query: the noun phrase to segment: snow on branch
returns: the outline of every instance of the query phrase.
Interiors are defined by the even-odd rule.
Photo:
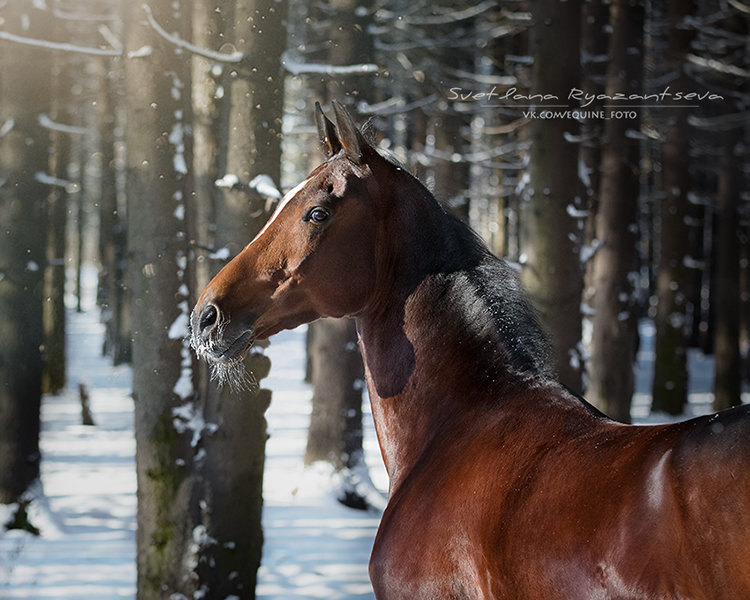
[[[8,134],[14,128],[15,124],[15,119],[9,117],[0,127],[0,138],[1,138]]]
[[[274,199],[281,199],[282,195],[279,191],[271,177],[266,174],[260,174],[253,178],[249,183],[249,187],[255,190],[260,194],[266,197]]]
[[[60,51],[99,56],[117,57],[122,54],[122,48],[117,48],[105,49],[81,46],[68,43],[60,43],[17,35],[4,31],[0,31],[0,40],[3,40],[34,47]]]
[[[40,172],[35,173],[34,178],[39,183],[46,185],[55,186],[65,188],[75,185],[74,183],[68,180],[59,178],[40,171]]]
[[[120,53],[122,53],[123,48],[122,44],[118,38],[106,24],[100,24],[97,29],[104,39],[114,48],[118,48]]]
[[[473,18],[497,6],[496,0],[489,0],[475,6],[460,10],[455,10],[439,15],[427,16],[423,17],[419,16],[401,16],[401,22],[410,25],[432,25],[451,24],[463,20]],[[396,13],[389,13],[389,18],[396,18]]]
[[[750,79],[750,71],[713,59],[708,59],[691,54],[687,57],[689,62],[698,66],[710,69],[717,72],[734,76],[737,76],[746,79]]]
[[[237,175],[233,174],[225,174],[223,177],[215,181],[214,185],[218,188],[249,193],[256,193],[268,199],[277,200],[282,197],[272,178],[266,174],[260,174],[255,177],[247,184],[242,183]]]
[[[439,99],[438,94],[433,94],[417,100],[407,104],[402,97],[394,97],[378,103],[370,104],[363,100],[357,104],[357,111],[361,114],[365,114],[383,116],[388,116],[407,113],[415,109],[424,107],[434,103]]]
[[[733,113],[720,115],[709,117],[701,117],[694,115],[688,116],[688,123],[695,128],[707,131],[728,131],[745,126],[750,123],[750,112]]]
[[[375,73],[379,71],[378,65],[370,63],[347,65],[340,66],[336,65],[316,63],[302,63],[291,58],[288,52],[283,52],[281,61],[283,66],[291,75],[310,74],[337,75],[353,75],[360,74]]]
[[[737,10],[741,12],[746,14],[750,14],[750,6],[744,4],[736,0],[728,0],[728,4]]]
[[[148,22],[152,29],[161,37],[175,46],[183,49],[195,54],[214,61],[225,63],[240,63],[244,58],[244,53],[237,51],[229,53],[216,52],[196,46],[177,35],[168,33],[156,20],[149,5],[144,3],[142,6],[146,14]]]
[[[71,134],[82,135],[88,134],[89,130],[83,127],[80,127],[62,124],[54,121],[46,114],[40,114],[37,119],[39,124],[46,129],[58,132]]]
[[[51,10],[57,19],[73,21],[79,22],[84,21],[94,22],[109,21],[115,20],[116,16],[115,12],[97,14],[95,13],[89,13],[82,10],[81,11],[71,12],[55,7]]]

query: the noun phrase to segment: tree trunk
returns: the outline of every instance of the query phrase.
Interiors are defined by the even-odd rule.
[[[605,93],[607,63],[602,57],[610,57],[608,50],[610,34],[609,11],[609,1],[601,0],[594,0],[584,3],[583,12],[581,45],[582,67],[582,89],[586,93],[595,96]],[[596,238],[596,217],[598,209],[601,178],[601,166],[605,121],[598,116],[589,116],[581,122],[581,143],[579,151],[579,185],[581,192],[582,204],[588,213],[584,229],[583,244],[590,248]],[[583,304],[592,308],[594,291],[593,276],[594,261],[589,259],[582,266],[584,273],[584,281]],[[586,110],[597,111],[603,110],[604,101],[595,101]],[[589,310],[582,315],[584,320],[590,322]]]
[[[740,343],[741,347],[744,351],[741,365],[742,383],[750,383],[750,340],[750,234],[747,223],[741,224],[739,233],[743,242],[740,245],[740,264],[739,283],[740,305]]]
[[[206,460],[200,474],[204,483],[204,524],[206,533],[213,542],[203,553],[199,568],[200,579],[212,597],[253,598],[262,548],[262,489],[267,432],[264,414],[271,401],[271,392],[254,384],[251,390],[238,391],[208,383],[204,397],[204,412],[207,419],[218,426],[216,433],[205,441]],[[202,178],[225,164],[227,174],[235,175],[243,185],[260,175],[267,175],[278,185],[281,167],[281,126],[283,110],[283,78],[281,60],[286,38],[284,24],[287,14],[287,1],[257,0],[249,3],[237,2],[227,7],[226,37],[247,57],[239,66],[228,67],[224,83],[227,96],[227,140],[201,138],[203,152],[216,143],[216,149],[226,149],[226,158],[216,155],[216,163],[203,155],[199,164]],[[270,206],[258,193],[237,189],[225,190],[216,207],[215,247],[228,249],[228,256],[236,255],[268,220]],[[269,373],[270,360],[256,347],[246,359],[246,367],[257,385]],[[223,122],[217,106],[202,105],[201,116]],[[224,263],[214,265],[216,271]]]
[[[191,235],[197,247],[198,257],[196,261],[196,289],[201,289],[208,281],[212,264],[204,252],[214,241],[212,236],[215,210],[223,199],[223,195],[215,183],[224,171],[220,161],[226,161],[227,102],[220,83],[224,66],[200,56],[193,56],[192,61],[194,160],[193,166],[195,193],[193,214],[195,227]],[[193,41],[197,46],[210,49],[220,48],[228,41],[225,35],[226,24],[230,18],[232,0],[223,0],[221,4],[198,2],[193,4]]]
[[[115,154],[117,139],[116,131],[119,118],[115,100],[121,87],[122,60],[102,59],[96,63],[99,85],[97,96],[96,116],[102,167],[98,183],[99,201],[99,257],[100,263],[98,301],[102,309],[102,317],[105,324],[105,338],[103,352],[112,356],[115,365],[130,361],[131,349],[127,287],[125,282],[127,238],[125,211],[121,210],[118,186],[118,158]]]
[[[50,133],[40,125],[39,116],[49,113],[51,54],[46,50],[19,46],[0,40],[0,222],[0,362],[0,502],[9,503],[16,501],[39,474],[39,420],[43,366],[42,350],[44,341],[43,318],[43,277],[45,266],[47,185],[42,182],[48,173]],[[21,35],[44,38],[49,32],[50,12],[37,10],[24,0],[9,0],[3,8],[4,30]]]
[[[595,96],[605,93],[607,64],[612,64],[612,55],[608,51],[610,34],[610,2],[603,0],[592,0],[583,4],[582,51],[582,72],[584,92]],[[580,149],[581,168],[586,170],[586,177],[580,182],[583,195],[589,208],[591,217],[588,222],[587,243],[595,236],[594,216],[597,211],[600,182],[600,168],[602,144],[605,122],[599,117],[589,117],[583,121],[581,131],[583,140]],[[596,101],[586,110],[597,111],[602,110],[603,101]],[[609,62],[602,60],[602,56],[609,56]]]
[[[576,198],[579,194],[577,170],[578,153],[576,144],[567,140],[578,135],[579,125],[574,119],[534,120],[529,125],[532,144],[529,157],[528,182],[522,190],[520,223],[523,264],[522,279],[541,317],[542,324],[550,335],[554,346],[553,361],[560,381],[579,393],[582,389],[581,322],[582,269],[580,263],[580,242],[582,230],[580,219],[575,218]],[[538,0],[532,4],[535,23],[532,32],[535,49],[532,89],[535,93],[554,94],[565,101],[571,88],[580,86],[579,42],[581,7],[578,0],[561,3],[556,0]]]
[[[715,359],[714,410],[720,410],[741,404],[741,360],[739,344],[740,328],[740,272],[739,213],[740,193],[738,163],[736,149],[740,139],[739,131],[724,132],[723,154],[721,160],[717,198],[716,249],[714,301],[719,308],[714,314],[714,355]]]
[[[56,185],[51,190],[48,201],[47,266],[45,271],[44,294],[45,364],[43,380],[43,392],[48,393],[56,393],[64,387],[66,379],[66,354],[65,350],[66,318],[64,299],[67,212],[69,196],[65,185]],[[53,104],[51,118],[56,122],[67,125],[73,125],[69,94],[72,84],[69,71],[71,67],[65,57],[55,60],[53,76]],[[68,179],[68,168],[71,158],[71,134],[67,132],[55,132],[50,166],[53,176],[62,183]]]
[[[312,402],[312,412],[305,456],[305,464],[309,465],[316,461],[330,462],[338,472],[347,472],[364,464],[362,428],[362,394],[364,387],[364,370],[357,343],[356,328],[352,319],[327,319],[315,323],[311,347],[311,355],[314,390]],[[345,482],[343,490],[339,490],[339,500],[344,504],[362,508],[366,508],[366,501],[357,495],[350,482]]]
[[[133,393],[135,404],[136,460],[138,482],[137,593],[139,600],[161,599],[180,594],[192,598],[199,587],[195,571],[202,547],[208,543],[196,515],[194,463],[200,460],[197,447],[208,429],[194,400],[191,352],[183,340],[189,312],[185,201],[189,194],[186,165],[190,164],[190,142],[188,134],[190,76],[185,58],[144,23],[148,8],[138,2],[127,6],[126,56],[127,180],[130,280],[132,292],[133,356]],[[167,30],[185,36],[189,14],[186,2],[150,3],[153,19]]]
[[[432,157],[435,195],[458,217],[468,223],[470,210],[469,201],[470,175],[470,164],[465,160],[453,160],[466,151],[468,143],[464,136],[464,132],[468,127],[466,116],[452,113],[445,107],[440,107],[444,109],[432,118],[431,122],[435,144],[435,149],[441,155]]]
[[[655,362],[652,409],[676,415],[682,413],[687,402],[687,292],[689,285],[688,274],[684,262],[688,252],[688,231],[684,216],[688,213],[688,193],[690,189],[689,130],[687,119],[689,112],[682,108],[669,109],[663,162],[665,197],[660,206],[661,233],[657,280],[658,301],[655,322]],[[693,0],[671,0],[669,9],[670,23],[668,57],[671,65],[679,74],[671,86],[675,90],[690,91],[691,84],[683,70],[694,32],[684,20],[693,13]]]
[[[637,335],[637,295],[638,270],[637,237],[640,150],[638,142],[628,138],[627,131],[640,129],[640,118],[632,119],[610,119],[606,121],[605,142],[602,153],[599,204],[596,220],[596,238],[600,246],[593,261],[594,315],[587,396],[592,403],[612,418],[624,422],[630,422],[631,397],[634,391],[634,365]],[[644,8],[642,3],[633,4],[626,0],[616,0],[610,7],[611,35],[606,95],[638,93],[642,90],[642,40]]]

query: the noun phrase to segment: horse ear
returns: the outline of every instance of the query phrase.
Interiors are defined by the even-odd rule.
[[[333,99],[332,103],[334,110],[339,137],[339,141],[349,159],[356,164],[361,164],[363,159],[363,151],[367,145],[366,141],[360,133],[346,108],[339,102]]]
[[[315,101],[315,113],[316,123],[320,139],[324,147],[327,156],[332,156],[339,152],[342,146],[339,140],[335,125],[325,115],[319,102]]]

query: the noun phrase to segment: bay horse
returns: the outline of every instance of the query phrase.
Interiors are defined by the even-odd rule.
[[[317,105],[316,115],[328,158],[284,197],[263,229],[204,289],[191,316],[192,342],[197,352],[221,369],[235,369],[254,341],[321,317],[354,317],[357,325],[377,434],[389,477],[389,500],[377,534],[370,562],[370,575],[378,600],[479,599],[536,600],[561,599],[750,599],[750,423],[747,406],[670,425],[634,426],[613,422],[555,380],[547,365],[547,343],[513,270],[487,250],[470,229],[452,217],[414,177],[380,153],[367,141],[341,104],[333,103],[335,124]]]

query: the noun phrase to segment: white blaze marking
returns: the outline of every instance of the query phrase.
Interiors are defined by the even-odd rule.
[[[310,181],[311,177],[309,177],[287,192],[280,201],[276,209],[264,226],[250,243],[248,246],[258,240],[269,227],[273,221],[275,221],[288,203],[300,192],[301,192],[305,185]]]

